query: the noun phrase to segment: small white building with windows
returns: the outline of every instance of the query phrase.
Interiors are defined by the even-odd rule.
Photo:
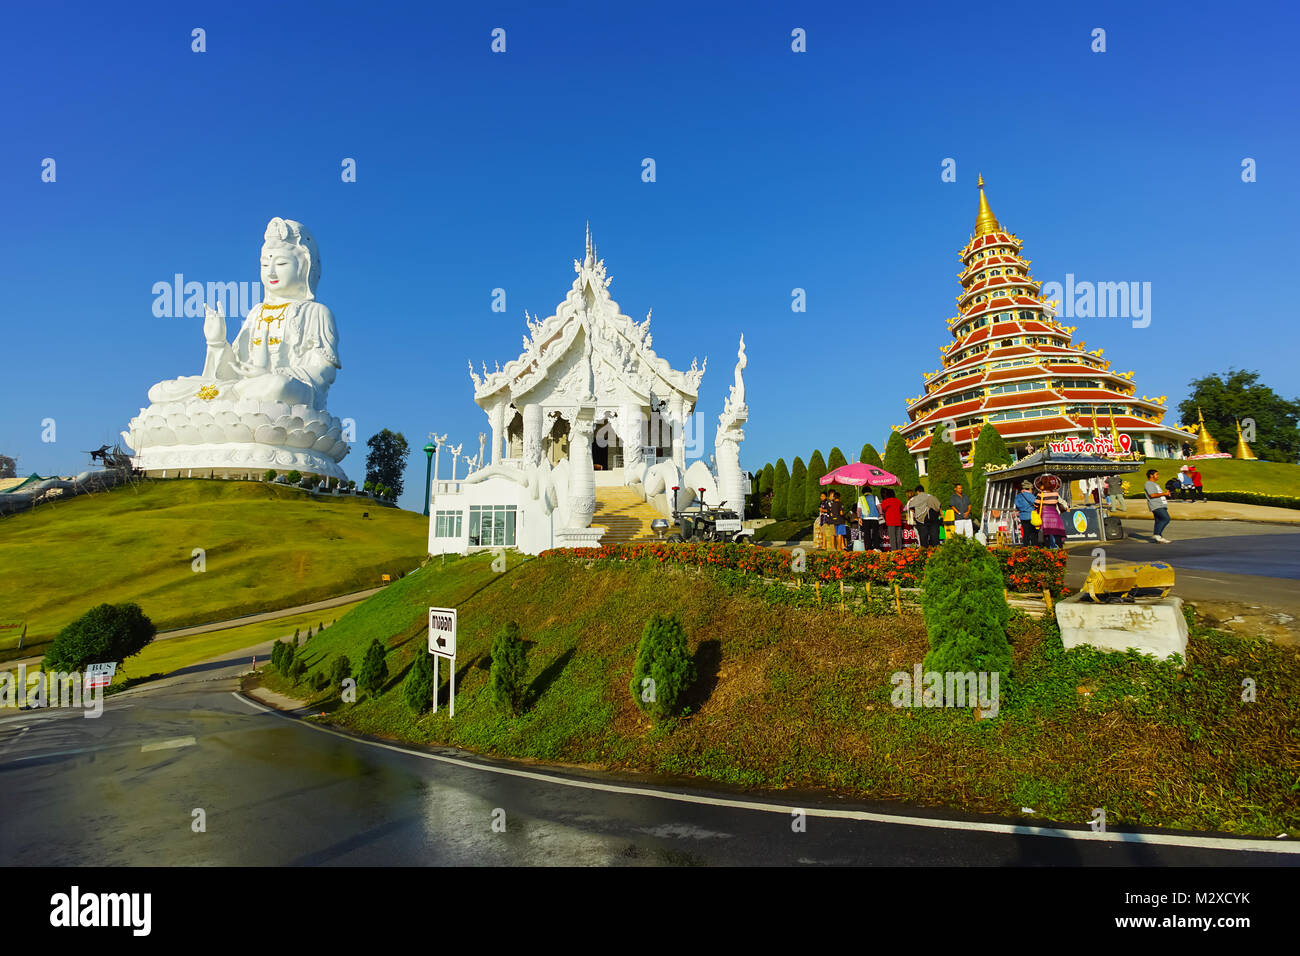
[[[584,260],[574,260],[575,280],[554,314],[540,321],[524,313],[528,328],[519,357],[492,371],[470,369],[475,401],[487,416],[490,435],[480,435],[480,455],[467,460],[469,474],[456,480],[454,468],[460,448],[453,448],[453,477],[446,481],[435,476],[431,488],[429,553],[463,553],[486,548],[513,548],[534,554],[551,547],[595,546],[605,529],[595,526],[598,487],[627,489],[664,516],[695,501],[701,488],[708,505],[739,498],[732,506],[744,508],[737,448],[747,414],[740,371],[744,366],[743,337],[736,377],[716,439],[718,474],[700,459],[687,466],[687,447],[701,444],[692,422],[705,365],[693,360],[690,368],[679,372],[651,349],[650,316],[640,323],[623,314],[607,290],[611,280],[597,254],[588,229]]]

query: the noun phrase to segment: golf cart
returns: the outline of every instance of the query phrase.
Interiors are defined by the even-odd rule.
[[[671,543],[695,541],[740,543],[753,535],[753,531],[744,529],[741,515],[736,510],[720,507],[709,507],[704,504],[704,488],[699,488],[699,506],[692,510],[673,510],[672,517],[679,530],[668,535],[666,540]],[[663,518],[653,523],[661,533],[669,526]],[[674,500],[679,488],[673,487]]]

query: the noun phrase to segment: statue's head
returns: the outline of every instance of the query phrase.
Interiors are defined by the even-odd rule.
[[[283,298],[313,300],[320,276],[320,254],[314,238],[301,223],[276,217],[269,222],[265,232],[261,256],[261,278],[264,290]]]

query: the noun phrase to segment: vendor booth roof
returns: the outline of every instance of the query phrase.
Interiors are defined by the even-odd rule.
[[[1050,473],[1072,480],[1131,473],[1139,470],[1140,460],[1123,460],[1080,453],[1052,452],[1045,447],[1022,459],[1005,469],[989,472],[987,478],[988,482],[1029,478],[1045,473]]]

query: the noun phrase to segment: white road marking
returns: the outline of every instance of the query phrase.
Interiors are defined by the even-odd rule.
[[[359,744],[475,770],[595,791],[642,796],[686,803],[777,813],[787,816],[797,809],[812,817],[853,820],[932,828],[1053,837],[1089,842],[1133,843],[1178,846],[1210,849],[1300,854],[1300,842],[1239,838],[1226,838],[1147,833],[1075,831],[1024,825],[903,816],[862,811],[799,807],[572,779],[534,771],[485,765],[458,758],[412,750],[394,745],[366,740],[304,721],[296,721],[300,725]],[[295,719],[235,692],[230,692],[239,700],[259,710],[290,720]]]
[[[187,747],[192,746],[196,744],[196,739],[192,736],[188,736],[164,741],[147,744],[141,746],[141,752],[146,752]]]

